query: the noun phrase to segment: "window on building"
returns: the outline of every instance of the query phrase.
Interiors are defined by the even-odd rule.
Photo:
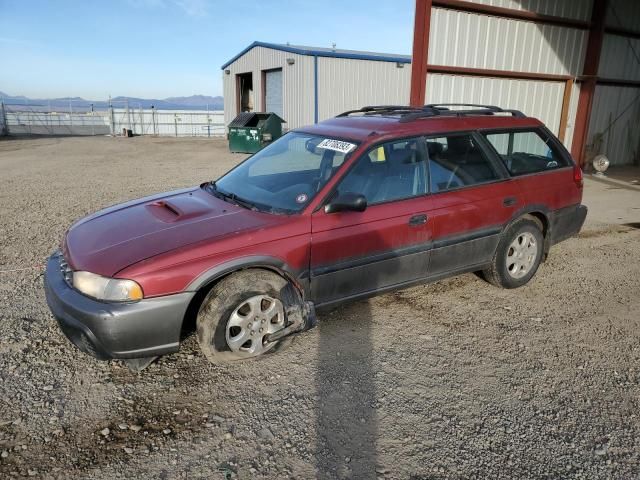
[[[512,175],[520,175],[554,169],[567,166],[567,160],[560,154],[552,143],[549,137],[536,130],[530,131],[518,131],[490,133],[484,135],[493,146],[507,168]]]
[[[488,182],[496,180],[500,178],[491,162],[477,145],[470,134],[462,134],[432,138],[427,138],[427,148],[429,159],[430,191],[435,193]]]
[[[374,148],[367,154],[361,157],[357,164],[347,174],[338,186],[339,193],[359,193],[364,195],[367,200],[368,204],[382,203],[426,194],[426,167],[425,156],[422,139],[410,139],[408,140],[389,142]]]

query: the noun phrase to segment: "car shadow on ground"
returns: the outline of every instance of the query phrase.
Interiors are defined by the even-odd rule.
[[[318,478],[375,478],[377,423],[375,408],[376,399],[374,367],[372,361],[372,319],[369,301],[360,301],[319,315],[319,329],[318,364],[315,381],[318,400],[316,427],[316,465]]]

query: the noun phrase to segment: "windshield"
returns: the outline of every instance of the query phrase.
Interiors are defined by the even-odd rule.
[[[287,134],[261,150],[208,187],[211,193],[227,200],[249,208],[276,213],[293,213],[301,211],[327,182],[344,162],[348,155],[356,148],[356,144],[314,135],[296,132]]]

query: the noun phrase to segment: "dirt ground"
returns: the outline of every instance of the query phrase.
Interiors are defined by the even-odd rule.
[[[320,317],[320,327],[299,337],[289,349],[268,359],[224,367],[208,364],[191,336],[177,354],[165,356],[141,373],[134,373],[118,362],[99,362],[77,351],[63,336],[47,308],[42,287],[42,266],[74,219],[114,203],[215,178],[244,157],[228,153],[221,139],[107,138],[49,138],[0,142],[0,477],[209,479],[246,478],[522,479],[597,478],[631,479],[640,477],[640,230],[626,225],[640,222],[640,189],[586,179],[585,202],[593,211],[581,236],[556,246],[530,285],[514,291],[498,290],[471,274],[351,304]]]

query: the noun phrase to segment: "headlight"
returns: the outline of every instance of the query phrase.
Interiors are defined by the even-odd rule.
[[[135,301],[143,298],[143,294],[142,289],[139,284],[132,280],[108,278],[99,275],[84,271],[75,271],[73,274],[73,285],[77,290],[86,295],[99,300],[112,301]]]

